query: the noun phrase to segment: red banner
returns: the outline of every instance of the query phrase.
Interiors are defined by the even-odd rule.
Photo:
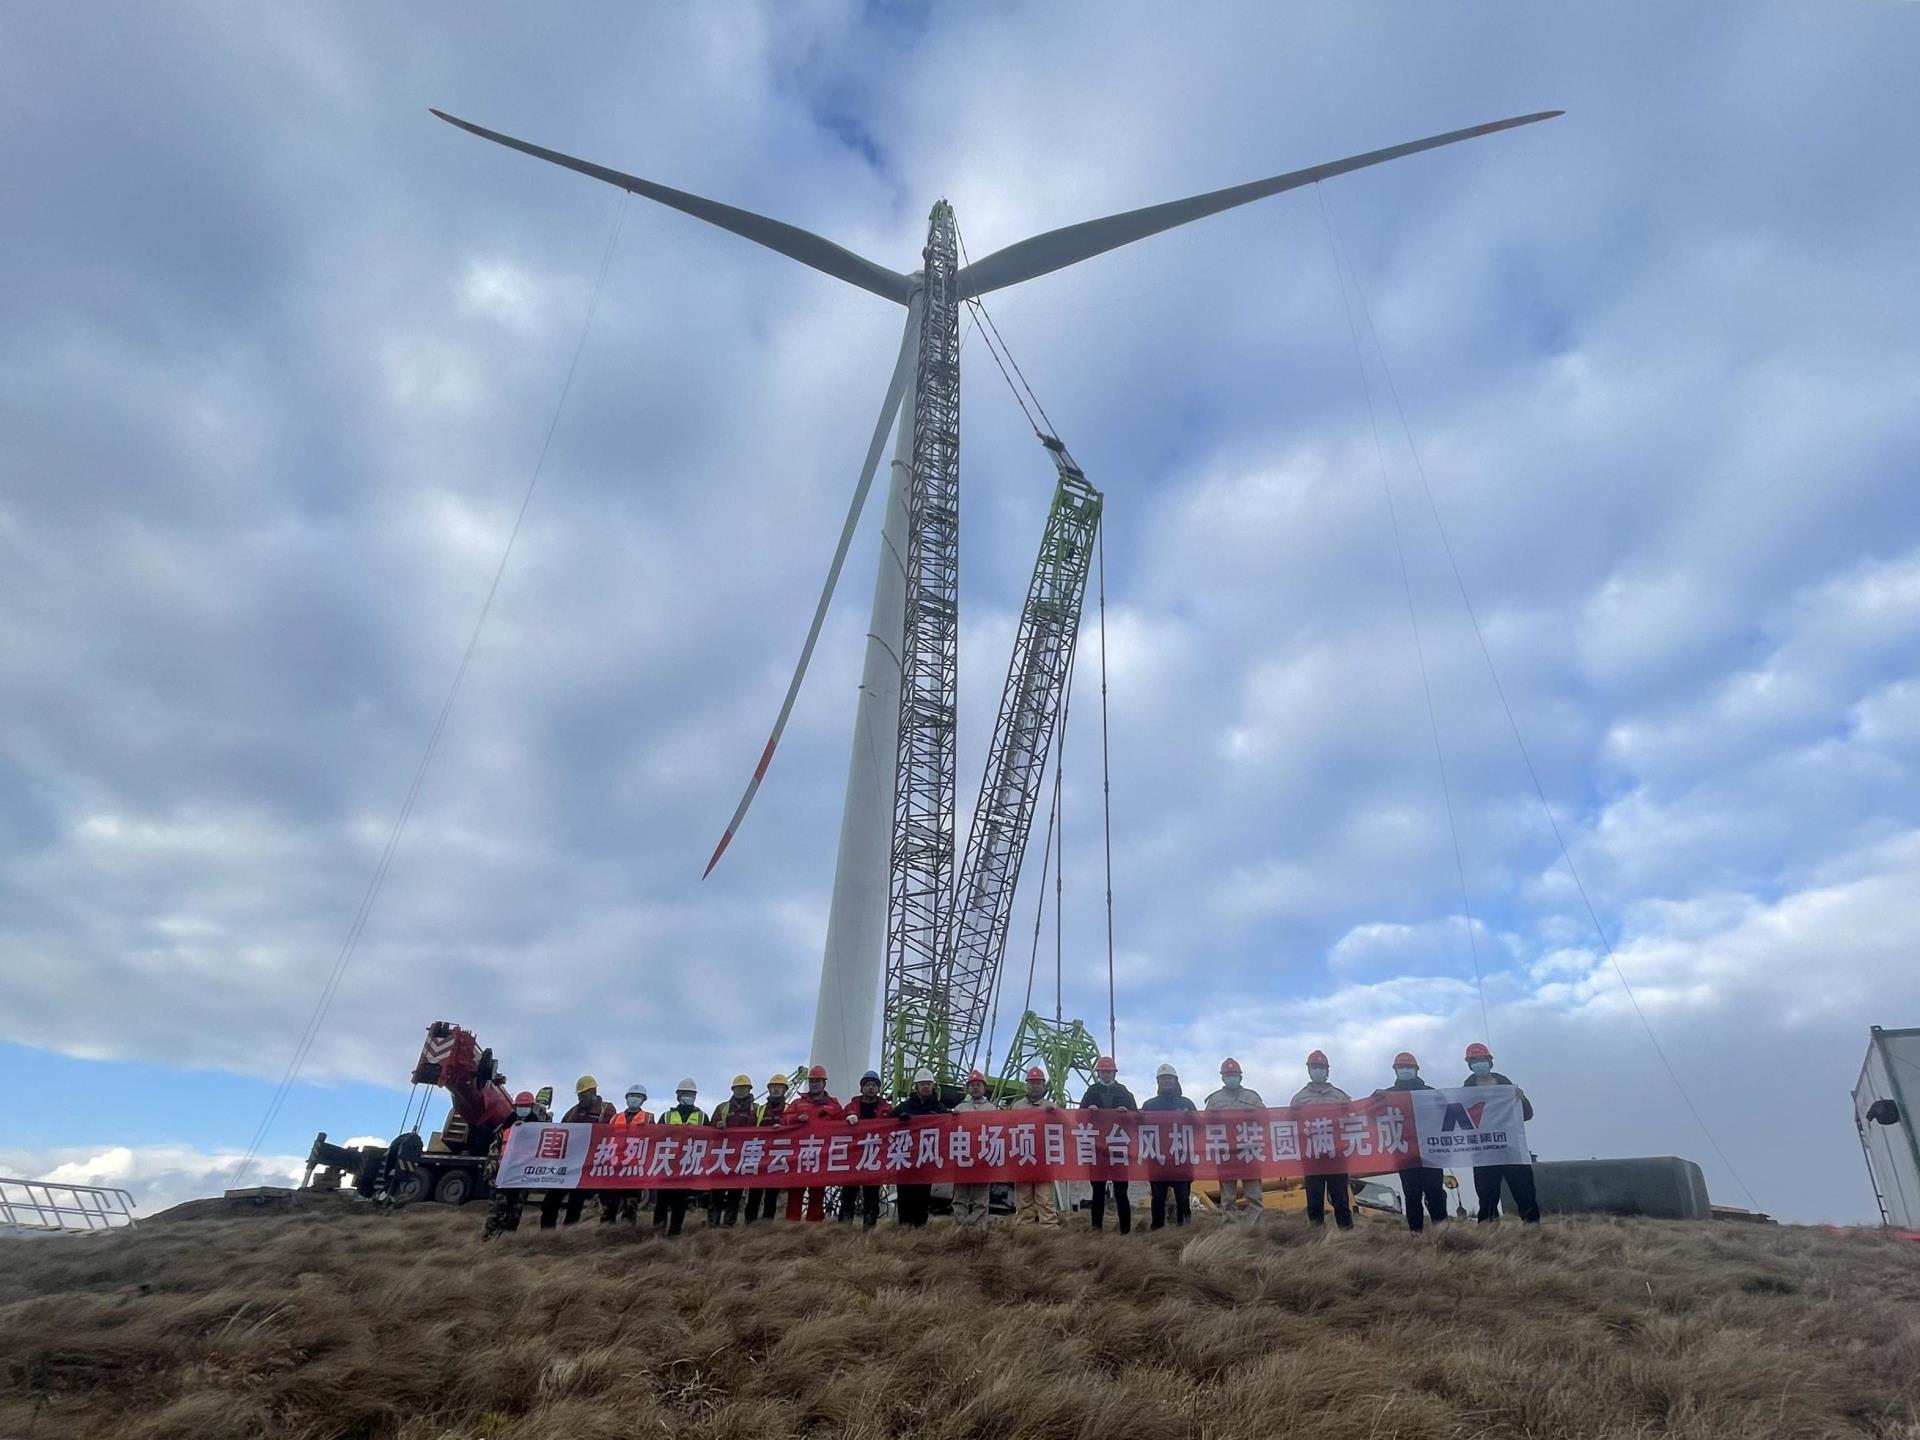
[[[512,1129],[496,1182],[503,1188],[663,1189],[777,1188],[952,1183],[1285,1178],[1311,1174],[1376,1175],[1428,1163],[1525,1163],[1527,1154],[1511,1089],[1488,1087],[1469,1091],[1401,1092],[1339,1104],[1288,1109],[1130,1112],[1106,1110],[1016,1109],[861,1122],[814,1122],[799,1126],[744,1129],[651,1125],[638,1128],[524,1123]],[[1442,1146],[1446,1159],[1421,1158]],[[1436,1133],[1423,1140],[1417,1120]]]

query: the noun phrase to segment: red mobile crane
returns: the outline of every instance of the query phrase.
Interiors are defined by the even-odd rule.
[[[512,1100],[504,1086],[491,1050],[481,1048],[473,1034],[450,1022],[436,1021],[427,1028],[426,1039],[411,1078],[415,1085],[432,1085],[448,1090],[452,1104],[444,1126],[423,1142],[417,1125],[384,1147],[345,1147],[329,1143],[325,1132],[319,1132],[308,1156],[303,1188],[339,1188],[348,1184],[361,1195],[396,1205],[427,1199],[454,1205],[489,1194],[484,1165],[492,1142],[512,1112]],[[316,1168],[322,1171],[317,1185],[313,1182]]]

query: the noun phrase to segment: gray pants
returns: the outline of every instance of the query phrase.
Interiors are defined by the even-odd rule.
[[[989,1218],[989,1185],[956,1185],[953,1190],[952,1203],[952,1214],[956,1226],[967,1227],[985,1226]]]

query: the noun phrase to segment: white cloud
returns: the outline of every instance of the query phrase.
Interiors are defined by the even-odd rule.
[[[0,1167],[8,1176],[65,1184],[124,1189],[134,1198],[136,1218],[148,1218],[184,1200],[219,1194],[231,1184],[239,1152],[211,1152],[180,1145],[90,1147],[77,1145],[41,1150],[0,1148]],[[304,1158],[286,1155],[261,1155],[247,1173],[246,1185],[298,1185],[305,1169]]]
[[[431,1017],[470,1024],[519,1077],[715,1075],[797,1061],[808,1031],[873,546],[864,533],[781,755],[721,872],[696,880],[777,704],[897,336],[897,310],[686,219],[461,135],[419,113],[421,96],[532,138],[807,225],[889,264],[911,264],[932,196],[951,194],[974,254],[1043,229],[1494,115],[1564,103],[1567,118],[1291,195],[993,297],[995,316],[1076,453],[1106,493],[1116,913],[1128,1034],[1208,1068],[1228,1049],[1279,1074],[1330,1034],[1358,1071],[1405,1043],[1450,1057],[1480,1007],[1459,930],[1461,873],[1487,942],[1492,1029],[1571,1144],[1655,1144],[1611,1126],[1594,1074],[1660,1095],[1513,744],[1369,354],[1461,845],[1453,852],[1368,415],[1321,221],[1322,199],[1366,291],[1438,504],[1536,769],[1596,904],[1687,1075],[1818,1074],[1777,1104],[1810,1133],[1851,1140],[1825,1104],[1892,989],[1878,935],[1907,933],[1905,837],[1920,823],[1920,510],[1914,193],[1883,178],[1917,142],[1892,6],[1810,17],[1650,8],[1633,20],[1498,6],[1381,30],[1347,13],[1309,27],[1288,11],[1137,18],[1068,6],[940,9],[905,27],[798,5],[732,15],[608,12],[570,39],[512,14],[480,22],[450,51],[399,10],[370,27],[224,12],[219,46],[139,21],[109,56],[61,10],[35,17],[17,47],[99,67],[83,117],[57,63],[19,74],[9,98],[61,142],[7,153],[0,181],[32,217],[1,277],[0,422],[15,475],[1,520],[0,1033],[19,1045],[278,1075],[356,911],[523,492],[616,207],[625,228],[540,489],[417,811],[308,1073],[394,1082]],[[1051,472],[971,342],[965,432],[964,812]],[[1093,710],[1077,703],[1068,770],[1068,997],[1082,1014],[1105,1002]],[[1828,1213],[1829,1179],[1773,1175],[1799,1213]],[[71,186],[77,172],[142,176],[140,185]]]

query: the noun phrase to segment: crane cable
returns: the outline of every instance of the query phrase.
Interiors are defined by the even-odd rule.
[[[1358,273],[1349,260],[1347,264],[1375,352],[1378,356],[1432,519],[1481,654],[1521,758],[1564,863],[1603,950],[1655,1054],[1704,1137],[1755,1210],[1760,1203],[1715,1136],[1658,1039],[1626,975],[1574,861],[1521,732],[1473,604],[1408,423],[1403,404],[1376,329]],[[1337,256],[1346,254],[1330,221],[1321,185],[1314,186]]]
[[[1117,1025],[1112,872],[1111,807],[1108,708],[1108,680],[1106,658],[1106,599],[1104,565],[1104,507],[1100,525],[1096,532],[1098,580],[1103,836],[1106,925],[1106,953],[1109,1011],[1109,1056],[1117,1055]]]
[[[1485,1042],[1493,1041],[1470,898],[1447,768],[1402,533],[1390,482],[1373,391],[1364,362],[1358,328],[1342,271],[1342,252],[1336,243],[1322,187],[1316,183],[1314,188],[1326,230],[1368,412],[1372,436],[1401,579],[1430,730],[1461,897],[1463,922],[1467,938]]]
[[[1103,510],[1097,533],[1104,887],[1110,1055],[1117,1049],[1117,1016],[1112,871],[1110,763]],[[980,296],[967,299],[971,319],[1037,439],[1050,448],[1056,448],[1071,463],[1072,457]],[[1056,1024],[1063,1023],[1063,816],[1061,810],[1064,751],[1078,641],[1077,625],[1055,744],[1054,798],[1047,831],[1054,858],[1056,941]],[[1037,907],[1034,944],[1027,990],[1029,1007],[1041,914]],[[997,982],[987,1048],[990,1061],[992,1026],[997,1025],[998,993]],[[971,263],[957,225],[954,233],[964,266]],[[1041,907],[1044,903],[1046,866],[1043,853]]]
[[[344,977],[362,939],[467,674],[542,473],[595,316],[626,214],[627,191],[621,190],[582,324],[552,415],[517,512],[477,618],[398,813],[341,948],[281,1078],[232,1176],[236,1186],[254,1163],[311,1052]]]

